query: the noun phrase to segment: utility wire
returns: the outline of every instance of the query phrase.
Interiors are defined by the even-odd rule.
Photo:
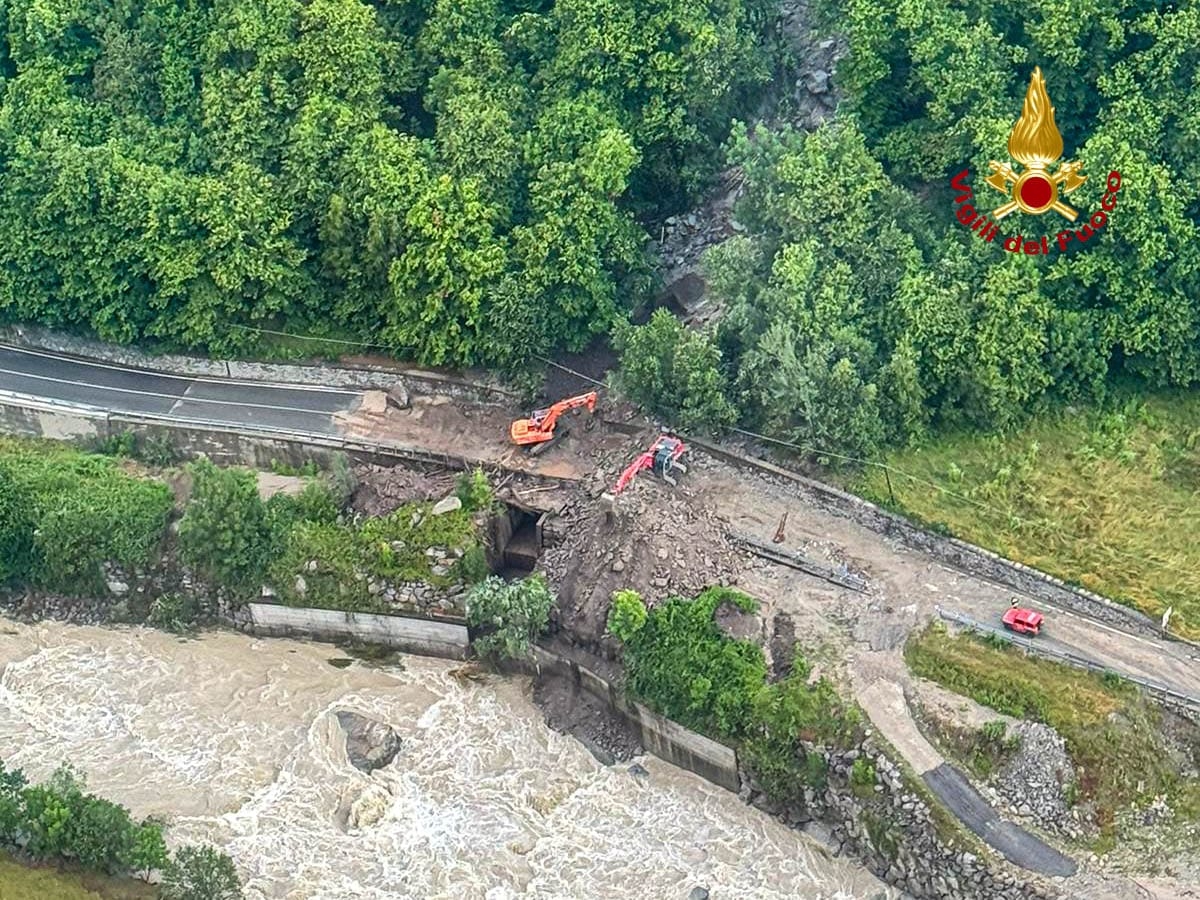
[[[1067,540],[1079,541],[1085,538],[1043,521],[1028,519],[957,492],[942,485],[881,462],[837,453],[808,445],[804,445],[738,428],[728,430],[750,438],[785,447],[815,456],[842,460],[881,470],[935,490],[981,510],[1022,525],[1032,526],[1050,535]],[[231,327],[278,336],[389,350],[394,349],[386,345],[304,335],[230,323]],[[1164,561],[1157,561],[1128,552],[1092,539],[1097,548],[1132,560],[1178,573],[1192,573],[1192,568],[1183,568]],[[605,389],[607,384],[557,362],[531,353],[531,358]]]
[[[233,323],[227,323],[229,327],[259,333],[304,340],[335,343],[350,346],[380,349],[393,349],[388,345],[379,344],[365,341],[358,341],[329,337],[320,337],[312,335],[305,335]]]

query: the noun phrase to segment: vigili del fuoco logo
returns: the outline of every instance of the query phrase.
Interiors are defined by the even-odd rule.
[[[1065,200],[1089,180],[1082,172],[1082,163],[1074,160],[1058,163],[1064,152],[1063,139],[1056,125],[1044,78],[1039,67],[1033,72],[1021,114],[1008,139],[1008,154],[1024,168],[1018,172],[1007,162],[990,162],[991,175],[984,182],[1008,199],[988,213],[980,213],[971,202],[975,196],[967,181],[971,171],[963,169],[950,181],[955,192],[956,218],[983,240],[993,242],[1000,235],[997,223],[1017,210],[1036,217],[1052,212],[1071,223],[1076,223],[1079,213]],[[1115,208],[1121,183],[1120,175],[1116,170],[1109,172],[1100,206],[1081,227],[1063,227],[1052,239],[1060,253],[1071,243],[1085,243],[1107,224],[1107,214]],[[1045,233],[1039,238],[1018,233],[1001,240],[1005,251],[1030,255],[1048,255],[1051,239]]]

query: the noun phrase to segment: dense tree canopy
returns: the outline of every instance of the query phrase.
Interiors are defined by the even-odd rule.
[[[0,0],[0,315],[62,326],[83,325],[114,341],[150,338],[225,352],[249,341],[248,324],[320,325],[370,339],[427,363],[508,363],[562,346],[580,347],[649,284],[636,215],[653,205],[679,205],[695,195],[719,163],[719,146],[739,99],[769,73],[757,39],[769,23],[770,0],[648,0],[306,0]]]
[[[862,456],[935,427],[1005,428],[1047,401],[1098,397],[1114,377],[1136,375],[1154,384],[1191,384],[1200,379],[1200,3],[1156,4],[1087,0],[1068,9],[1057,3],[850,0],[847,4],[828,2],[826,27],[846,34],[850,46],[835,75],[845,97],[836,120],[815,132],[738,127],[731,141],[730,159],[746,174],[746,193],[738,212],[749,231],[708,253],[709,286],[727,310],[711,339],[718,350],[723,389],[746,424],[833,453]],[[969,167],[979,210],[988,211],[1004,199],[984,183],[990,160],[1008,159],[1007,145],[1035,65],[1042,66],[1068,157],[1081,160],[1089,180],[1070,200],[1080,211],[1079,229],[1100,206],[1110,170],[1122,176],[1116,206],[1097,235],[1048,258],[1019,256],[980,240],[955,221],[951,177]],[[1002,235],[1053,236],[1066,222],[1054,214],[1037,217],[1018,212],[1003,221]],[[666,386],[654,402],[669,413],[683,382]],[[631,372],[647,365],[636,352],[624,361]],[[625,341],[638,352],[648,342]]]

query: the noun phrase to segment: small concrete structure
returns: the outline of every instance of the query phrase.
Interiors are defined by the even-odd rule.
[[[469,648],[469,636],[466,624],[404,616],[285,606],[271,603],[252,602],[246,605],[251,618],[245,630],[265,636],[300,637],[324,641],[357,640],[385,646],[410,653],[459,660],[467,658]]]

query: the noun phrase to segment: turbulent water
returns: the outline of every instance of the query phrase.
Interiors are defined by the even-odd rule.
[[[218,633],[187,641],[145,629],[113,630],[47,623],[28,627],[0,618],[0,758],[39,779],[68,759],[86,775],[90,790],[128,805],[137,816],[158,815],[169,820],[168,842],[210,841],[234,857],[252,900],[343,900],[563,898],[686,898],[695,885],[707,886],[714,898],[892,898],[877,880],[720,789],[651,757],[641,760],[650,777],[635,777],[623,766],[600,766],[576,741],[548,730],[531,701],[528,681],[491,678],[482,683],[456,680],[451,663],[406,656],[401,666],[333,668],[334,647]],[[402,750],[390,765],[367,776],[349,765],[335,712],[355,711],[392,725],[402,737]]]

